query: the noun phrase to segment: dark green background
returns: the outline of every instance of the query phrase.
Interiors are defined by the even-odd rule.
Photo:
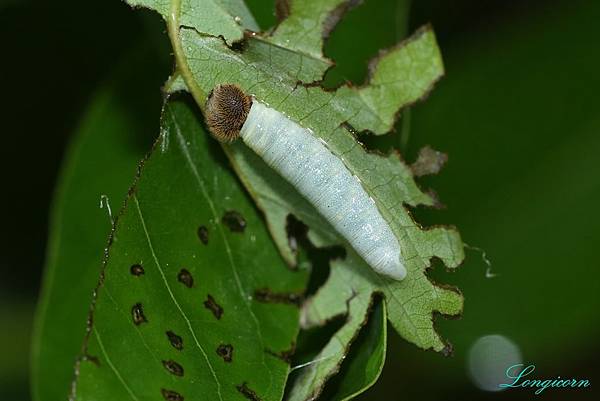
[[[390,332],[388,359],[381,380],[361,400],[433,399],[528,399],[534,396],[528,391],[508,391],[498,395],[481,392],[472,385],[466,373],[465,359],[469,346],[481,335],[501,333],[519,344],[525,361],[536,364],[539,375],[587,378],[598,384],[600,263],[596,254],[600,240],[600,25],[600,3],[589,1],[417,1],[410,8],[410,32],[429,20],[435,27],[448,73],[427,100],[411,110],[412,127],[403,154],[409,162],[426,143],[449,154],[449,163],[439,176],[421,179],[422,186],[435,188],[447,210],[418,210],[414,213],[423,224],[455,223],[468,244],[486,249],[498,278],[485,279],[486,267],[479,252],[467,250],[467,262],[455,273],[447,274],[439,263],[432,274],[436,281],[459,285],[467,300],[462,321],[437,320],[440,332],[456,346],[453,359],[415,349]],[[123,95],[123,103],[148,123],[139,147],[149,147],[158,131],[158,116],[161,100],[159,88],[172,67],[162,22],[150,12],[133,12],[119,0],[53,2],[14,0],[0,2],[2,109],[2,230],[0,270],[0,400],[28,400],[28,353],[32,317],[43,267],[49,207],[60,162],[70,135],[76,130],[80,117],[99,88],[108,83],[121,58],[133,49],[150,43],[158,50],[153,58],[131,65],[154,91],[154,97],[136,98],[135,94]],[[405,37],[404,0],[370,0],[350,13],[334,33],[324,51],[339,63],[326,82],[363,82],[368,58]],[[273,24],[272,2],[264,0],[249,1],[262,26]],[[590,399],[593,392],[549,390],[542,396],[546,399]]]

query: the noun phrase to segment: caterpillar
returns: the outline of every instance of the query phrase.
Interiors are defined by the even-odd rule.
[[[284,115],[247,95],[236,85],[225,84],[216,86],[209,96],[206,105],[206,120],[210,133],[219,141],[230,142],[239,138],[270,166],[299,191],[370,266],[376,272],[401,281],[406,275],[406,269],[402,260],[400,245],[395,235],[358,179],[348,169],[341,160],[328,149],[325,142],[314,136],[310,130],[301,126]]]

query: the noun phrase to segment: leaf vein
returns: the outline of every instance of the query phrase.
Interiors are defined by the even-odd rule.
[[[143,217],[137,196],[135,194],[133,198],[135,202],[138,213],[152,256],[161,276],[163,281],[172,300],[184,319],[190,331],[195,343],[201,352],[213,376],[217,386],[217,393],[220,400],[223,400],[221,393],[221,385],[205,350],[199,342],[189,319],[176,299],[167,281],[163,270],[156,254]]]

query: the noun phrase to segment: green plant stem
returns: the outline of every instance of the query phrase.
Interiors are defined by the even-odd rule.
[[[173,50],[176,62],[176,67],[177,71],[183,78],[191,94],[203,113],[205,112],[205,103],[208,95],[198,86],[188,65],[186,59],[179,35],[180,29],[179,19],[181,11],[181,0],[172,0],[170,12],[167,22],[168,33]]]

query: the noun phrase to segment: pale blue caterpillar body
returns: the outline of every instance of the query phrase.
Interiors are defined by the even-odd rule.
[[[325,142],[318,138],[308,129],[303,127],[276,110],[256,100],[232,99],[238,91],[241,96],[246,96],[240,89],[232,85],[223,85],[215,88],[207,104],[207,122],[213,135],[221,139],[231,140],[239,135],[245,144],[261,157],[265,162],[298,190],[368,264],[376,272],[401,281],[406,275],[406,269],[403,262],[399,242],[372,199],[365,190],[358,178],[351,173],[340,158],[330,151]],[[230,119],[226,122],[222,121],[223,116]],[[231,130],[225,132],[224,127]],[[245,108],[242,113],[239,108]]]

